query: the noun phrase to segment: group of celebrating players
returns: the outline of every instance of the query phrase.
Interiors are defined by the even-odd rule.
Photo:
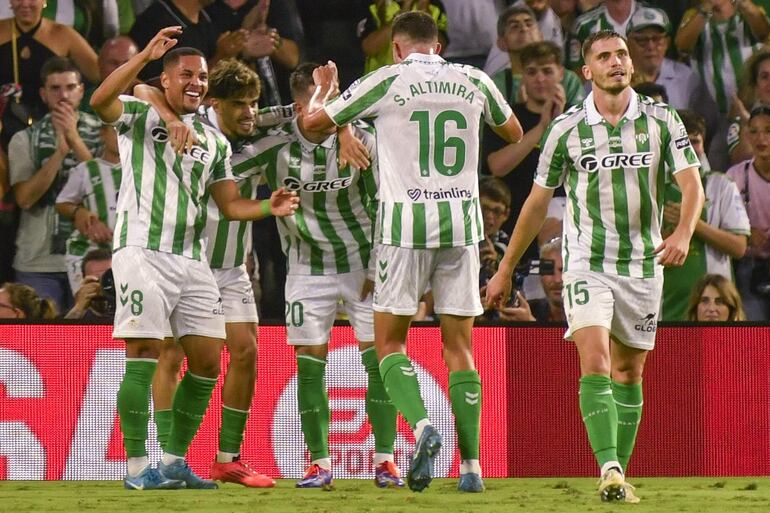
[[[290,77],[294,106],[258,116],[259,79],[251,69],[233,59],[219,63],[209,74],[204,56],[194,48],[174,48],[180,27],[163,28],[141,52],[111,74],[92,95],[91,106],[117,133],[123,171],[118,198],[112,262],[118,298],[113,336],[126,341],[126,365],[118,396],[118,411],[128,459],[124,484],[128,489],[216,488],[215,479],[256,487],[273,487],[275,482],[238,458],[256,381],[257,313],[245,262],[251,243],[248,221],[275,215],[288,263],[286,322],[288,343],[294,347],[298,372],[298,409],[311,464],[297,488],[330,488],[333,477],[328,442],[330,411],[324,378],[330,331],[340,302],[351,320],[368,378],[366,408],[375,438],[375,483],[382,488],[405,486],[392,457],[399,411],[414,432],[415,444],[406,481],[414,492],[428,488],[443,439],[428,417],[413,366],[406,354],[407,333],[422,296],[430,289],[440,321],[444,360],[449,371],[449,392],[461,458],[458,491],[483,492],[479,447],[482,386],[472,358],[471,334],[474,318],[484,311],[478,293],[479,253],[483,230],[478,194],[479,126],[482,118],[508,143],[522,139],[521,126],[492,80],[477,68],[449,63],[440,58],[436,22],[422,12],[405,12],[392,22],[393,64],[369,73],[339,95],[335,65],[301,65]],[[508,300],[514,266],[540,229],[554,188],[564,184],[568,198],[564,232],[565,305],[569,322],[567,337],[575,341],[581,360],[580,408],[600,470],[599,494],[606,500],[639,502],[625,476],[642,410],[641,376],[646,354],[654,346],[655,328],[639,330],[639,319],[658,311],[663,265],[682,265],[703,201],[695,156],[677,114],[667,106],[637,95],[629,86],[633,68],[622,36],[607,30],[589,37],[583,45],[586,77],[594,89],[583,104],[555,119],[545,135],[534,188],[521,213],[503,261],[485,291],[490,306]],[[224,380],[219,447],[209,480],[195,475],[184,458],[201,423],[220,372],[220,354],[224,343],[231,356]],[[663,241],[660,233],[662,176],[672,173],[683,194],[681,219],[674,233]],[[119,95],[149,61],[163,58],[162,90],[140,85],[131,97]],[[146,447],[151,392],[163,455],[155,468],[150,464]],[[268,200],[251,199],[261,179],[274,191]],[[609,166],[606,154],[627,155]],[[179,382],[179,367],[186,356],[188,369]]]

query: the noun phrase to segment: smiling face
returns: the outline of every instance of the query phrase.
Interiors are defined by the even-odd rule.
[[[165,69],[161,75],[161,84],[164,88],[167,101],[173,110],[179,114],[187,114],[196,112],[208,90],[208,68],[205,58],[197,55],[184,55],[179,57],[176,63]]]
[[[245,98],[215,99],[212,101],[212,105],[218,117],[219,125],[225,135],[231,137],[246,137],[252,134],[256,125],[258,106],[258,97],[243,97]]]
[[[629,86],[634,69],[627,47],[623,39],[616,37],[596,40],[585,57],[586,63],[583,67],[584,76],[593,83],[593,87],[614,95],[621,93]]]

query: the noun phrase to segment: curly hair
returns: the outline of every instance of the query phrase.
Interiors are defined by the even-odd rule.
[[[259,77],[255,71],[242,62],[236,59],[226,59],[218,62],[211,71],[209,77],[209,82],[208,97],[223,100],[241,98],[258,98],[261,91],[261,85]]]

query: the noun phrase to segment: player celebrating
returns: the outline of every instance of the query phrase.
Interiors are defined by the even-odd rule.
[[[189,488],[216,488],[216,484],[195,475],[183,458],[202,420],[219,373],[220,354],[225,333],[224,317],[218,288],[205,260],[203,194],[208,188],[226,217],[246,220],[260,218],[270,213],[289,216],[296,207],[297,196],[278,190],[267,203],[240,198],[230,170],[230,146],[221,134],[189,118],[198,140],[180,156],[168,145],[169,129],[149,104],[129,96],[119,96],[125,84],[132,82],[146,63],[164,56],[161,80],[167,103],[179,114],[195,113],[207,91],[208,72],[205,57],[193,48],[180,48],[166,54],[175,44],[180,27],[169,27],[160,31],[141,52],[112,73],[95,91],[90,104],[104,121],[115,124],[118,131],[123,175],[118,198],[113,263],[118,299],[113,336],[126,341],[126,369],[118,395],[118,408],[129,465],[124,484],[129,489],[169,488],[183,485]],[[146,448],[150,385],[168,321],[188,357],[188,369],[175,395],[169,439],[157,471],[149,466]]]
[[[654,348],[656,325],[662,290],[662,266],[683,264],[705,198],[697,170],[698,162],[680,118],[672,108],[637,95],[629,85],[634,70],[624,38],[615,32],[603,30],[592,35],[583,43],[584,74],[593,89],[585,101],[553,121],[545,135],[533,188],[525,203],[498,271],[487,286],[487,302],[498,305],[510,296],[512,270],[541,227],[554,189],[564,183],[568,198],[564,224],[564,304],[569,325],[565,338],[574,340],[581,360],[580,407],[590,443],[600,467],[599,493],[604,500],[640,501],[623,477],[633,449],[642,408],[642,373],[647,353]],[[663,241],[660,232],[665,173],[672,173],[682,192],[681,216],[675,231]]]
[[[341,143],[335,127],[314,131],[305,126],[309,102],[314,90],[313,71],[318,65],[305,63],[291,75],[290,83],[297,117],[292,123],[284,125],[256,143],[252,171],[264,167],[268,185],[274,190],[285,187],[299,192],[302,204],[293,217],[278,219],[278,228],[288,261],[286,321],[289,344],[295,346],[298,370],[298,400],[302,429],[311,457],[311,464],[297,488],[331,488],[333,476],[328,441],[330,416],[328,396],[324,380],[329,339],[338,305],[341,300],[353,326],[368,377],[366,407],[375,437],[375,482],[379,487],[404,486],[392,455],[396,432],[396,411],[383,385],[373,344],[374,338],[371,299],[373,270],[371,264],[373,220],[376,212],[376,176],[370,164],[363,168],[338,164],[337,158]],[[354,127],[354,133],[365,145],[370,155],[374,153],[374,137],[362,128]],[[242,167],[249,169],[248,160]]]
[[[421,396],[414,368],[405,353],[405,342],[412,315],[417,312],[419,300],[429,285],[433,292],[436,312],[440,315],[444,358],[449,370],[449,389],[462,460],[458,490],[478,492],[484,489],[479,462],[481,383],[472,358],[471,334],[474,317],[483,312],[478,295],[479,256],[476,244],[484,238],[478,195],[479,126],[481,115],[508,142],[520,140],[523,130],[490,77],[472,67],[447,63],[440,57],[436,24],[430,16],[420,12],[400,13],[392,24],[392,42],[395,65],[383,67],[358,81],[336,99],[322,106],[313,101],[305,126],[313,131],[363,118],[373,118],[377,134],[379,177],[378,244],[376,259],[376,283],[373,303],[376,345],[382,378],[390,398],[414,431],[416,443],[408,475],[411,490],[423,491],[432,481],[433,464],[441,445],[441,436],[431,424]],[[316,71],[319,99],[327,100],[335,93],[336,69],[332,63]]]

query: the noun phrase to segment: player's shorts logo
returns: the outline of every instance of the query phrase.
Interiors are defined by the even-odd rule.
[[[634,327],[635,331],[650,332],[655,332],[657,327],[655,319],[656,313],[650,313],[641,319]]]
[[[348,177],[325,181],[317,181],[303,182],[295,177],[290,176],[284,178],[282,182],[285,188],[290,191],[315,192],[325,192],[341,190],[349,187],[352,183],[353,177]]]
[[[653,156],[651,152],[644,152],[642,153],[613,153],[598,157],[592,154],[587,155],[583,155],[578,159],[577,166],[580,170],[587,172],[595,172],[600,169],[609,170],[621,168],[628,168],[635,169],[644,167],[648,167],[652,164]]]
[[[329,430],[329,448],[334,467],[335,478],[373,478],[372,456],[374,452],[374,438],[367,418],[365,401],[367,378],[357,346],[349,345],[329,352],[327,374],[331,419]],[[297,378],[296,374],[288,382],[278,398],[272,421],[272,448],[276,463],[283,477],[300,477],[309,461],[303,439],[297,405]],[[437,459],[434,476],[444,477],[449,474],[456,448],[456,437],[449,402],[446,394],[432,375],[417,363],[413,361],[413,367],[418,377],[428,413],[435,426],[443,436],[443,448]],[[401,469],[409,468],[409,456],[415,443],[407,424],[399,423],[395,444],[394,458]]]

